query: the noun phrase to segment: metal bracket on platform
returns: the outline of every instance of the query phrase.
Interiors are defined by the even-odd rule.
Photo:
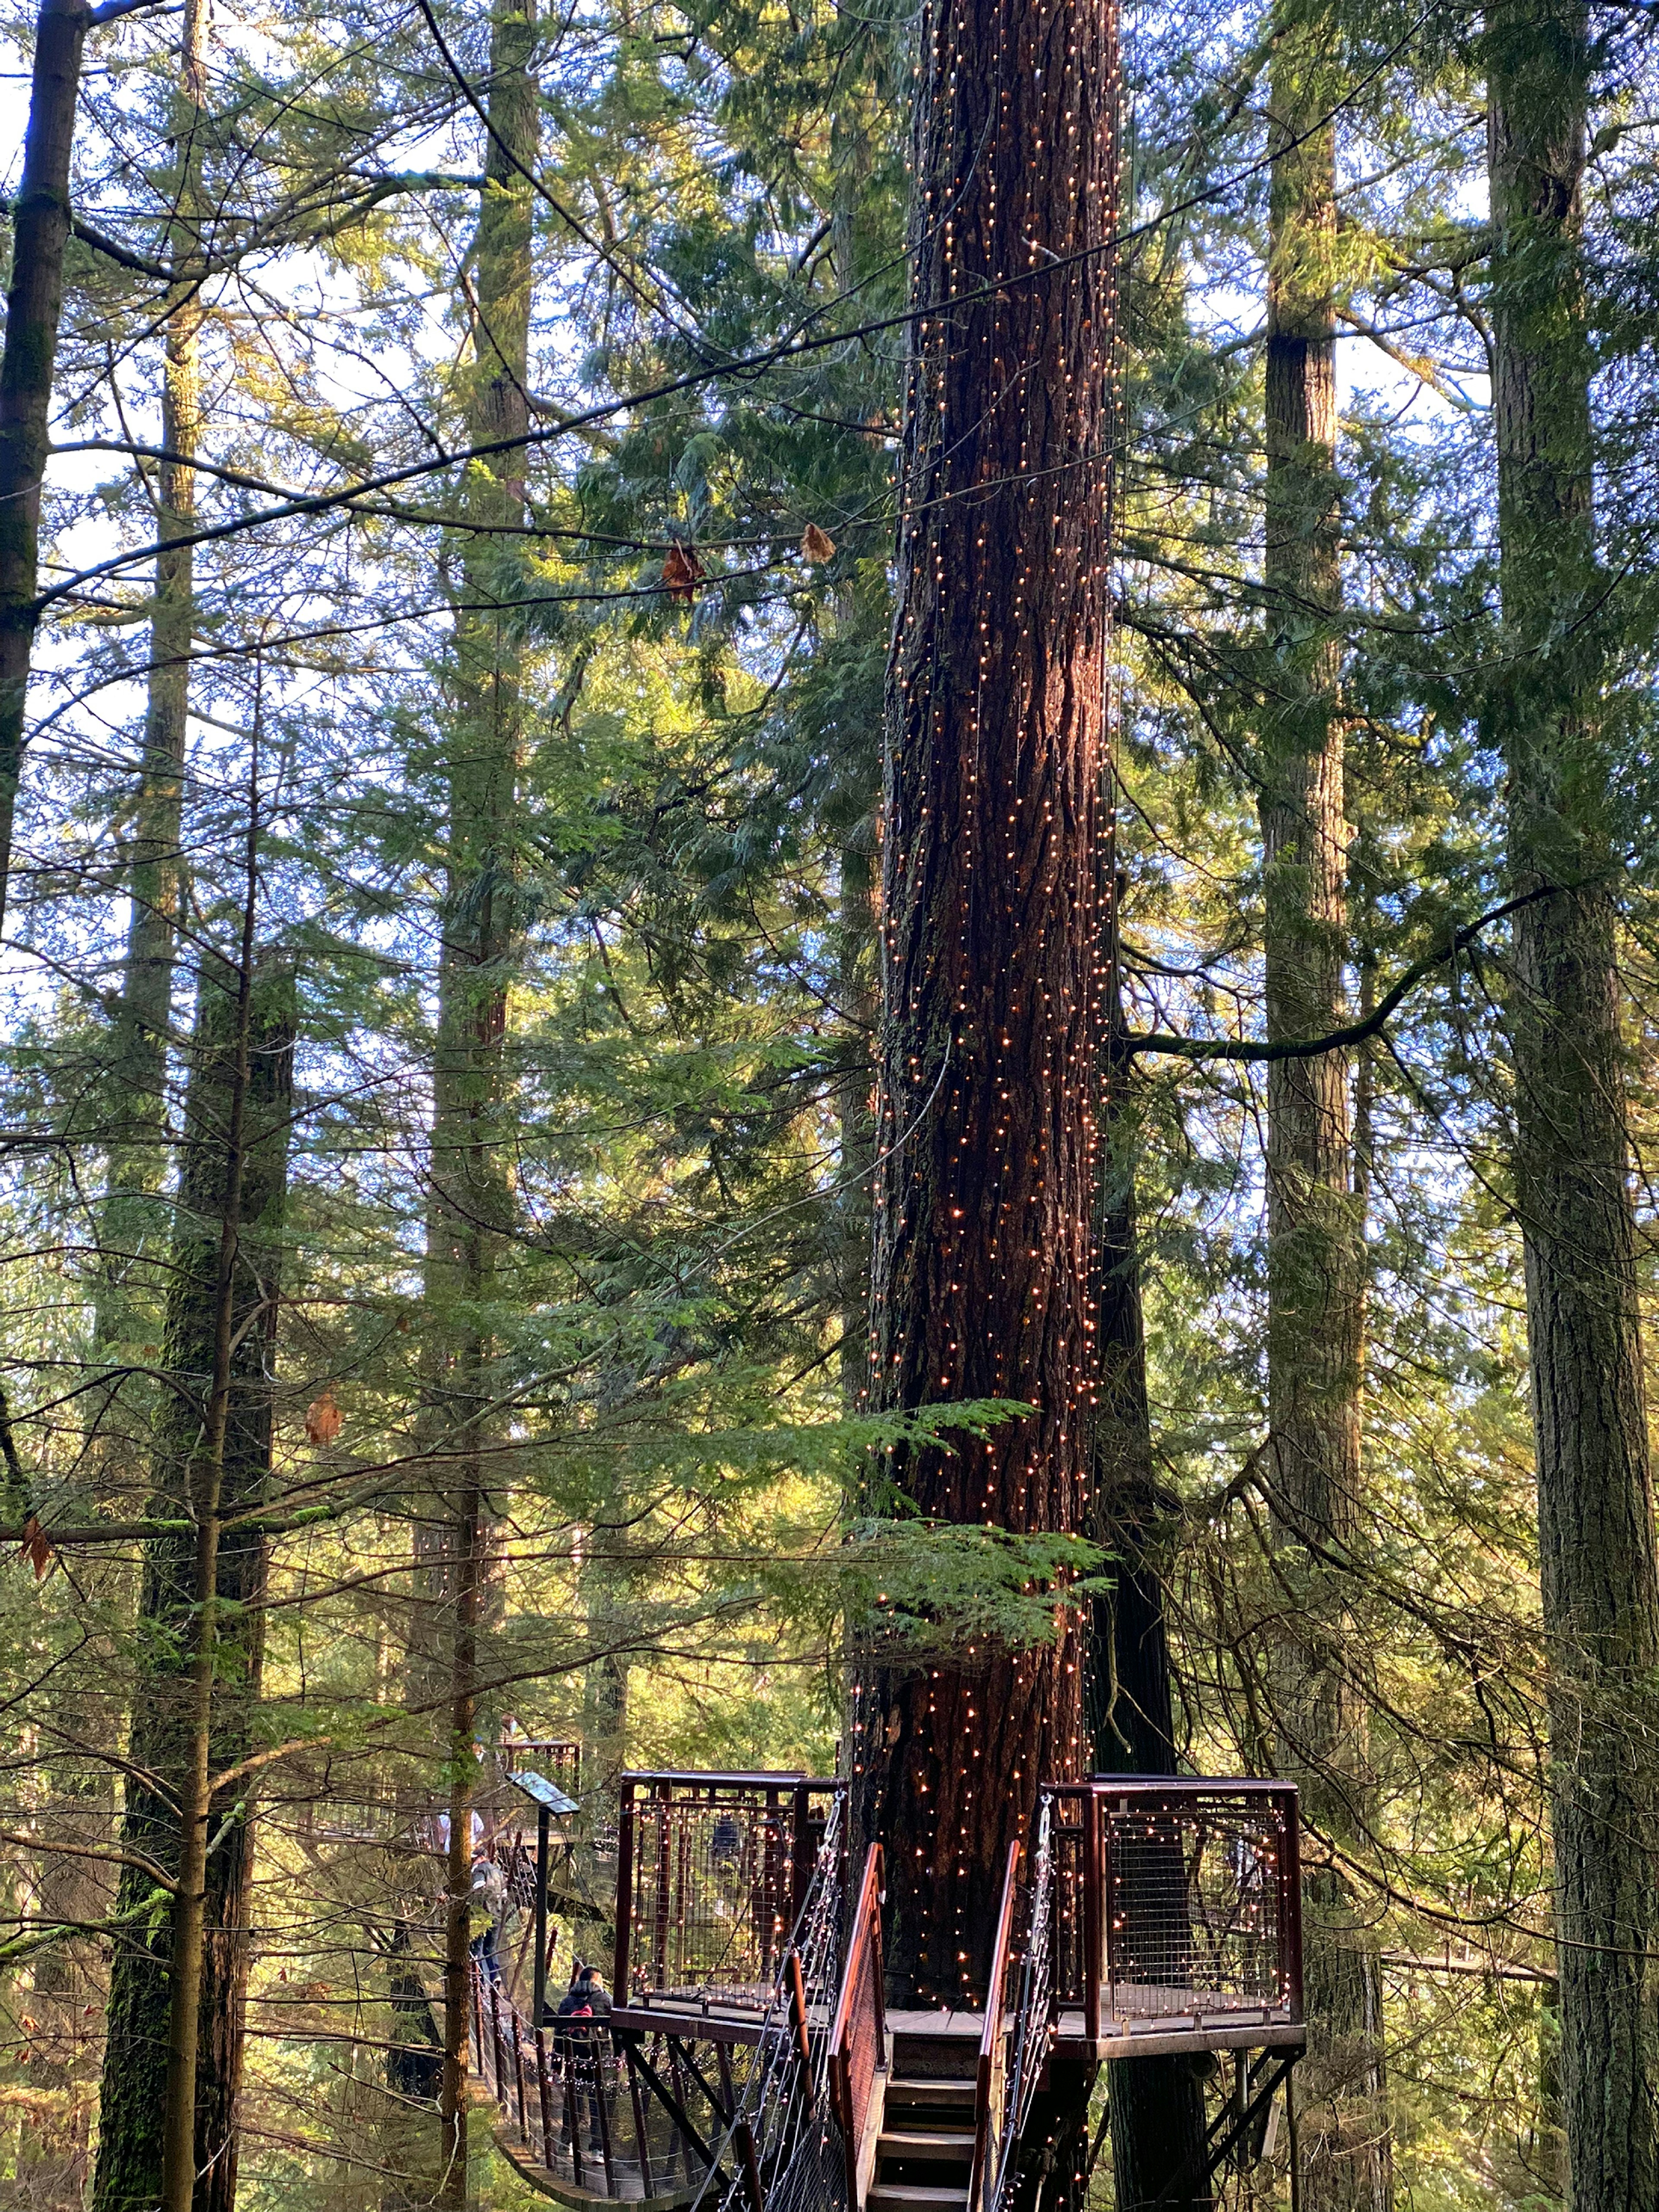
[[[1290,2095],[1289,2081],[1300,2051],[1291,2051],[1281,2055],[1268,2051],[1248,2075],[1241,2063],[1237,2087],[1207,2131],[1205,2146],[1198,2160],[1188,2160],[1157,2197],[1147,2200],[1141,2212],[1152,2212],[1177,2200],[1194,2183],[1209,2179],[1243,2147],[1249,2154],[1238,2164],[1254,2163],[1263,2154],[1273,2099],[1282,2083]],[[1250,2094],[1249,2082],[1260,2069],[1267,2075],[1261,2087]]]

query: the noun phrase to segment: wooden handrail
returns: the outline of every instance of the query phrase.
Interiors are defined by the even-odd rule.
[[[1004,2034],[1003,2003],[1018,1888],[1018,1868],[1022,1847],[1018,1840],[1010,1844],[988,1987],[986,2010],[976,2069],[974,2157],[968,2199],[968,2212],[978,2212],[992,2142],[993,2087],[998,2068],[999,2051]]]
[[[848,2212],[856,2212],[858,2170],[861,2148],[860,2118],[853,2109],[853,2016],[861,1983],[867,1980],[871,1991],[877,2068],[884,2063],[886,2039],[880,1924],[883,1864],[882,1846],[873,1843],[869,1849],[851,1928],[847,1960],[830,2041],[829,2069],[832,2099],[842,2131],[847,2173]]]

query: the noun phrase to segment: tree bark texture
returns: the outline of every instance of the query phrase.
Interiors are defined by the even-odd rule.
[[[1340,507],[1336,466],[1335,331],[1337,220],[1334,106],[1340,89],[1334,24],[1320,7],[1291,15],[1280,27],[1272,63],[1265,581],[1272,652],[1260,744],[1267,1035],[1273,1042],[1320,1035],[1345,1018],[1346,847],[1340,697]],[[1364,1713],[1352,1688],[1350,1578],[1328,1556],[1355,1556],[1361,1543],[1360,1386],[1363,1229],[1353,1197],[1347,1056],[1334,1053],[1270,1063],[1267,1146],[1269,1431],[1267,1462],[1287,1610],[1270,1662],[1280,1765],[1298,1781],[1310,1826],[1340,1847],[1361,1828],[1367,1785]],[[1376,1948],[1349,1883],[1332,1867],[1315,1867],[1304,1887],[1310,2054],[1298,2075],[1303,2202],[1310,2212],[1385,2212],[1392,2196]]]
[[[1552,1824],[1560,1983],[1561,2081],[1571,2203],[1581,2212],[1629,2212],[1659,2203],[1659,1961],[1654,1958],[1659,1849],[1654,1698],[1659,1658],[1659,1583],[1643,1386],[1614,894],[1622,841],[1610,821],[1612,779],[1600,716],[1602,592],[1592,515],[1593,443],[1580,205],[1590,60],[1583,8],[1502,6],[1488,10],[1490,189],[1495,240],[1492,274],[1503,613],[1506,647],[1495,706],[1508,769],[1511,890],[1561,888],[1516,915],[1510,1006],[1516,1112],[1515,1188],[1524,1246],[1544,1620],[1550,1662]]]
[[[1101,922],[1097,878],[1109,609],[1107,570],[1117,86],[1116,9],[1067,0],[932,0],[921,33],[911,244],[916,322],[908,374],[897,624],[890,669],[883,832],[882,980],[872,1301],[871,1398],[881,1408],[1003,1395],[1037,1408],[958,1455],[906,1454],[888,1462],[901,1488],[929,1516],[1023,1531],[1081,1532],[1089,1510],[1091,1419],[1097,1381],[1093,1212]],[[1076,1776],[1085,1758],[1078,1632],[1064,1625],[1052,1645],[915,1671],[860,1669],[851,1736],[859,1823],[887,1845],[890,1982],[908,2002],[951,2002],[984,1990],[1006,1844],[1027,1833],[1041,1780]]]
[[[461,548],[447,761],[449,805],[425,1283],[436,1350],[428,1385],[428,1429],[442,1468],[434,1527],[444,1564],[428,1580],[441,1618],[448,1719],[445,1750],[450,1838],[444,1909],[443,2040],[436,2203],[459,2210],[467,2201],[471,1834],[479,1634],[489,1611],[490,1502],[486,1468],[495,1350],[491,1314],[502,1234],[510,1223],[513,1189],[503,1129],[508,964],[518,933],[516,802],[522,733],[521,651],[508,609],[496,609],[507,566],[489,526],[521,524],[526,498],[520,446],[499,465],[471,465],[465,495],[474,523]],[[539,93],[530,67],[535,40],[534,0],[498,0],[492,14],[484,189],[472,255],[471,355],[462,392],[469,443],[523,436],[528,426],[528,343],[532,284],[532,174],[539,155]]]
[[[9,880],[15,811],[25,740],[27,690],[37,621],[38,545],[42,483],[49,450],[49,412],[62,304],[64,253],[70,227],[69,181],[84,40],[92,16],[84,0],[45,0],[37,20],[29,114],[21,185],[13,204],[13,259],[3,351],[0,356],[0,925],[3,924]]]
[[[250,1749],[260,1671],[266,1548],[264,1538],[234,1523],[262,1501],[270,1466],[274,1355],[295,1041],[294,975],[285,962],[268,961],[256,979],[248,1060],[246,1149],[232,1317],[235,1345],[224,1447],[216,1577],[219,1606],[234,1607],[218,1626],[211,1753],[216,1768],[232,1765]],[[163,1426],[151,1511],[178,1518],[211,1373],[216,1265],[226,1182],[235,976],[216,965],[201,981],[186,1110],[186,1146],[179,1191],[167,1336],[167,1369],[182,1388],[161,1401]],[[93,2199],[94,2212],[149,2212],[160,2198],[171,1988],[167,1900],[141,1867],[123,1869],[117,1911],[133,1917],[115,1941]],[[194,2212],[232,2212],[236,2172],[234,2112],[240,2069],[252,1857],[250,1813],[245,1795],[216,1807],[216,1845],[208,1855],[196,2093]],[[123,1841],[173,1874],[181,1861],[178,1800],[143,1786],[138,1773],[153,1772],[176,1790],[187,1753],[190,1644],[197,1561],[193,1540],[181,1534],[149,1541],[141,1604],[143,1662],[135,1706]],[[154,1920],[137,1917],[149,1899],[159,1907]]]

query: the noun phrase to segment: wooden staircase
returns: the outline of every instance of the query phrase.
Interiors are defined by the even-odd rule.
[[[933,2037],[900,2031],[893,2034],[891,2062],[865,2212],[966,2212],[975,2150],[977,2043],[961,2035]]]

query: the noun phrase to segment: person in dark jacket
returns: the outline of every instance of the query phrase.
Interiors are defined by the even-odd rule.
[[[579,1964],[574,1978],[555,2014],[556,2031],[566,2087],[565,2137],[570,2140],[580,2121],[580,2107],[586,2105],[590,2151],[597,2154],[604,2148],[599,2107],[604,2087],[601,2070],[603,2032],[609,2023],[611,2002],[592,1965]]]

